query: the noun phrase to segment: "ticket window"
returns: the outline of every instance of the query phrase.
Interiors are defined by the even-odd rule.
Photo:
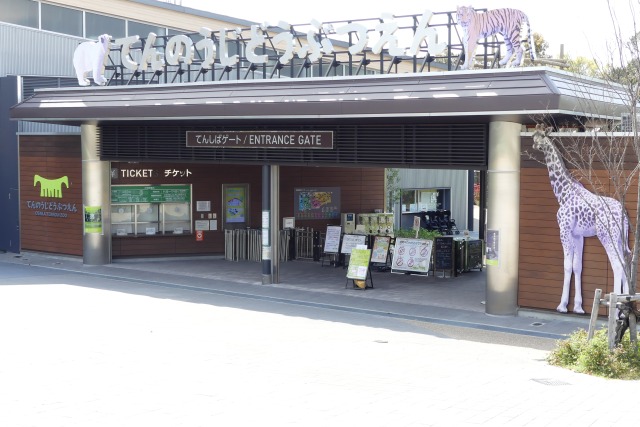
[[[134,204],[116,204],[112,205],[111,219],[113,233],[120,236],[134,235],[177,234],[191,233],[191,214],[190,203],[136,203]]]

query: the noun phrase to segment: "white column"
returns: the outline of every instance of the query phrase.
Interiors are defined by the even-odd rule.
[[[87,265],[102,265],[111,263],[110,192],[110,162],[100,161],[98,147],[98,127],[93,124],[82,124],[81,129],[82,178],[83,217],[84,215],[84,206],[101,207],[102,219],[102,233],[83,233],[83,263]]]
[[[488,195],[487,199],[487,232],[495,230],[499,236],[497,260],[487,260],[487,280],[485,310],[487,314],[496,315],[517,315],[518,274],[519,266],[519,209],[520,187],[520,157],[521,149],[520,140],[521,124],[517,123],[501,121],[494,121],[489,124],[489,138],[487,182]]]

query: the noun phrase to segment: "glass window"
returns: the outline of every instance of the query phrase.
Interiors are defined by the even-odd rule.
[[[191,230],[190,207],[190,203],[162,203],[163,215],[162,233],[167,234],[178,234],[189,233]]]
[[[85,13],[86,24],[85,38],[96,39],[103,34],[108,34],[112,36],[112,39],[120,38],[125,36],[125,20],[103,15],[87,12]]]
[[[137,214],[136,219],[139,222],[157,222],[159,218],[158,215],[159,205],[150,203],[141,203],[136,205]]]
[[[178,234],[187,234],[191,233],[191,207],[190,203],[140,203],[136,204],[112,204],[111,213],[112,233],[119,236],[133,235]]]
[[[83,36],[82,27],[82,12],[79,10],[56,6],[43,3],[41,5],[41,12],[42,30],[50,31],[82,37]]]
[[[402,198],[401,196],[402,210],[404,212],[412,212],[416,211],[417,207],[416,202],[416,194],[415,190],[402,190]]]
[[[34,28],[38,28],[38,3],[31,0],[3,0],[2,5],[0,8],[0,21]]]
[[[137,35],[141,38],[146,38],[150,32],[154,33],[158,36],[162,36],[166,35],[166,28],[151,25],[129,20],[128,23],[128,35],[131,36]]]

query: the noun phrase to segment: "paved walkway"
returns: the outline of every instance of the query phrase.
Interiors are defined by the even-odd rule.
[[[199,257],[115,260],[112,264],[104,266],[84,266],[80,258],[55,256],[26,252],[21,255],[0,254],[0,262],[27,264],[57,270],[78,272],[97,276],[116,277],[168,287],[193,287],[204,291],[233,294],[283,301],[293,304],[322,306],[342,310],[359,311],[382,315],[494,330],[501,330],[559,339],[579,328],[588,329],[588,316],[529,310],[521,310],[518,317],[485,315],[486,270],[475,270],[453,277],[438,272],[435,276],[422,276],[373,271],[372,275],[374,288],[365,290],[354,289],[346,278],[346,270],[341,267],[337,268],[310,261],[293,261],[280,263],[279,284],[262,285],[262,267],[260,263],[245,261],[235,262],[216,257]]]
[[[376,426],[615,426],[629,418],[623,396],[633,396],[638,383],[604,380],[550,366],[545,362],[547,351],[511,345],[490,344],[451,337],[451,329],[492,333],[491,328],[532,333],[537,330],[551,334],[574,327],[572,320],[540,319],[544,326],[525,328],[532,318],[487,316],[470,301],[468,310],[445,308],[445,298],[432,305],[443,286],[466,288],[455,280],[381,275],[374,290],[358,291],[344,288],[343,272],[323,267],[326,291],[319,291],[316,276],[302,273],[322,269],[318,265],[298,263],[283,268],[283,285],[258,285],[251,263],[235,264],[213,259],[205,260],[118,263],[102,267],[84,267],[79,260],[30,254],[17,257],[5,253],[0,259],[0,425],[16,427],[131,426],[175,427],[180,426]],[[384,277],[432,300],[384,301],[375,296],[393,290]],[[303,282],[288,283],[295,275],[284,268],[301,268]],[[476,290],[470,280],[469,299]]]

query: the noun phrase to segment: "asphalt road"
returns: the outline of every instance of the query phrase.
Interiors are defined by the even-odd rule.
[[[550,340],[541,338],[352,312],[266,299],[199,291],[18,264],[0,264],[0,425],[5,426],[230,426],[266,425],[289,426],[382,426],[615,425],[623,421],[624,411],[601,411],[619,404],[619,396],[634,393],[636,384],[590,377],[547,365],[545,359]]]

